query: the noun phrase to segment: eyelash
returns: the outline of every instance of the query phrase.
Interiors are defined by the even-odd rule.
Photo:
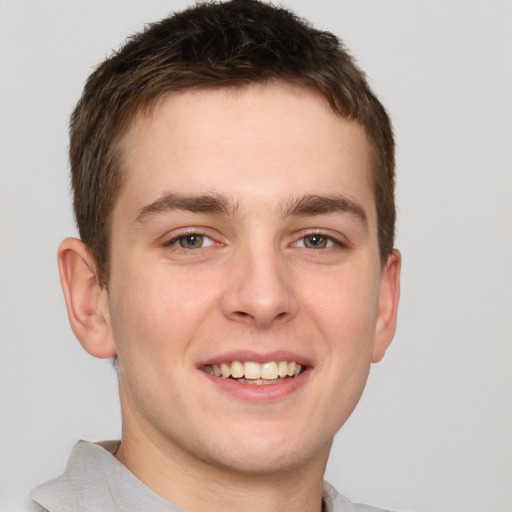
[[[222,245],[204,232],[199,230],[192,231],[181,233],[162,243],[163,248],[174,246],[179,250],[189,251],[201,249],[215,245]],[[316,250],[324,249],[325,250],[331,250],[336,249],[336,246],[340,248],[348,248],[348,244],[340,239],[319,230],[303,232],[300,235],[292,245],[293,246],[297,246],[301,241],[304,245],[300,246],[305,249]],[[207,245],[195,248],[189,247],[184,247],[179,244],[180,239],[184,239],[191,236],[197,236],[210,241]],[[332,244],[325,247],[307,247],[305,244],[305,239],[316,236],[325,239],[327,244]]]
[[[302,232],[300,236],[295,243],[296,244],[301,241],[303,241],[307,238],[317,236],[326,239],[327,243],[331,243],[332,245],[319,249],[325,249],[323,250],[331,249],[331,250],[336,248],[336,246],[339,248],[348,248],[348,244],[338,238],[328,234],[320,230],[312,230],[314,231]],[[318,248],[313,248],[303,247],[312,250],[318,250]]]
[[[207,239],[212,242],[205,246],[208,247],[214,245],[218,245],[218,243],[210,236],[203,232],[199,230],[192,231],[181,233],[162,243],[162,247],[170,247],[176,244],[176,248],[187,251],[190,250],[195,250],[192,248],[181,247],[178,243],[180,239],[184,239],[187,237],[196,236],[204,238],[202,239]],[[199,249],[204,248],[200,247]]]

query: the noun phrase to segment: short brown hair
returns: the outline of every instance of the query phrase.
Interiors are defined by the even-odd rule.
[[[272,82],[284,82],[316,90],[328,101],[332,109],[342,117],[360,123],[364,128],[374,154],[372,176],[377,214],[379,250],[383,265],[393,249],[395,217],[394,190],[394,142],[391,124],[386,111],[371,90],[364,76],[338,38],[331,33],[318,30],[289,11],[257,0],[233,0],[224,3],[212,2],[202,3],[149,25],[141,32],[130,37],[120,49],[97,67],[87,81],[82,95],[71,117],[70,130],[70,160],[75,214],[80,236],[90,249],[97,263],[99,278],[106,284],[109,271],[109,230],[111,214],[123,180],[120,142],[135,115],[151,108],[157,100],[168,94],[189,89],[232,87],[243,87],[249,84]]]

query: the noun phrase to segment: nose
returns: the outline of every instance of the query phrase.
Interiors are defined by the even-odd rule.
[[[266,250],[252,251],[241,251],[231,263],[230,271],[223,298],[223,314],[231,320],[261,328],[267,328],[274,325],[286,323],[296,315],[298,306],[295,294],[293,290],[293,283],[284,258],[280,256],[277,250],[271,247]]]

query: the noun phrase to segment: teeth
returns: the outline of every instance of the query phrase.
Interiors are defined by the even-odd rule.
[[[274,380],[278,378],[278,368],[276,363],[274,362],[269,362],[262,365],[261,366],[261,378],[267,380]]]
[[[212,375],[215,375],[215,373],[212,366],[210,365],[208,365],[204,367],[204,370],[208,373]]]
[[[221,363],[220,367],[221,371],[221,375],[223,378],[227,378],[230,377],[231,373],[230,367],[225,363]]]
[[[213,364],[212,367],[213,370],[215,375],[219,377],[222,373],[221,372],[220,365],[216,364]]]
[[[250,379],[259,379],[261,376],[261,365],[257,363],[253,362],[245,362],[244,365],[244,372],[245,378]]]
[[[241,362],[237,361],[233,361],[231,365],[231,376],[234,378],[240,378],[244,376],[244,366]]]
[[[263,383],[264,380],[267,383],[275,383],[281,378],[294,377],[299,375],[302,369],[302,365],[292,361],[271,361],[261,364],[251,361],[242,362],[238,361],[234,361],[230,363],[225,362],[218,364],[207,365],[203,368],[206,372],[219,377],[228,378],[230,377],[244,383]]]

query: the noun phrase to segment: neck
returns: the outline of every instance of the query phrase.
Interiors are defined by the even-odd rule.
[[[234,471],[201,459],[168,441],[146,432],[134,425],[125,423],[123,427],[123,437],[116,458],[144,483],[162,497],[177,506],[191,512],[237,510],[245,512],[253,512],[264,510],[268,512],[322,512],[322,499],[323,477],[330,447],[326,446],[321,455],[313,460],[307,461],[290,469],[271,473],[255,473]]]

